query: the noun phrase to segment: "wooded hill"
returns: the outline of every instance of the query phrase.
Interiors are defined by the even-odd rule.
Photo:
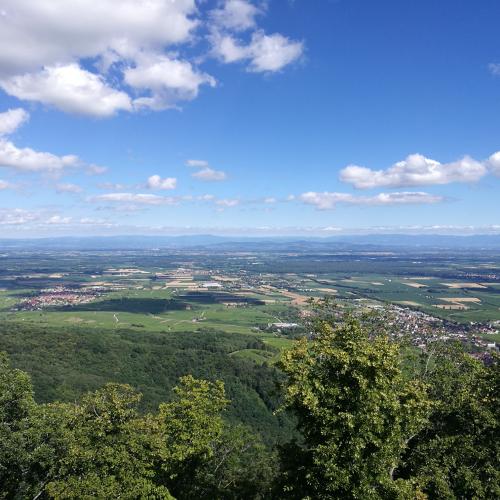
[[[148,404],[141,404],[141,394],[129,385],[113,382],[70,402],[36,402],[29,374],[11,367],[6,355],[0,356],[0,498],[131,499],[147,498],[212,499],[284,498],[303,499],[406,499],[499,498],[499,367],[497,357],[485,366],[460,350],[458,345],[435,343],[424,353],[409,355],[402,346],[382,335],[372,335],[350,318],[338,326],[325,317],[316,319],[313,340],[302,339],[282,354],[278,374],[272,366],[259,373],[249,369],[248,380],[273,379],[280,383],[280,395],[271,396],[271,387],[244,385],[245,376],[232,378],[217,362],[217,348],[212,359],[206,353],[219,337],[213,333],[203,351],[175,360],[200,373],[199,364],[206,370],[207,380],[184,374],[158,407],[153,407],[160,395],[151,393]],[[17,364],[29,355],[42,366],[33,371],[35,379],[47,373],[47,385],[56,372],[49,369],[59,349],[72,349],[77,354],[67,366],[76,370],[65,395],[67,401],[86,384],[96,383],[112,373],[121,359],[131,360],[130,380],[146,384],[133,361],[134,344],[124,331],[99,342],[97,338],[46,337],[36,341],[25,333],[23,339],[31,339],[22,357],[20,344],[11,339],[10,349]],[[254,395],[244,400],[244,392],[258,394],[262,403],[269,397],[268,411],[280,402],[279,417],[269,411],[265,418],[296,422],[296,434],[285,443],[278,432],[271,437],[251,415]],[[109,366],[99,377],[76,384],[84,362],[91,366],[96,363]],[[243,409],[235,410],[223,382],[213,379],[221,372],[237,387],[241,382],[241,393],[231,388]],[[145,356],[141,365],[151,377],[158,358]],[[81,348],[80,342],[102,347],[106,354]],[[130,344],[124,353],[113,353],[120,339]],[[40,350],[34,348],[49,338],[56,341]],[[175,374],[160,371],[166,381]],[[42,399],[50,399],[51,392],[47,387]],[[269,424],[270,429],[278,429],[281,425]]]

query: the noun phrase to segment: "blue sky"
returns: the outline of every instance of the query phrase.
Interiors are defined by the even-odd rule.
[[[361,232],[500,233],[500,51],[500,2],[493,0],[384,0],[207,1],[181,0],[86,0],[1,0],[0,7],[0,220],[3,236],[35,236],[101,234],[179,234],[203,232],[222,234],[304,234],[325,235]]]

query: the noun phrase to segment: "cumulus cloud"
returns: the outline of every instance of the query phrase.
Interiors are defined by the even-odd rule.
[[[247,59],[251,71],[276,71],[297,58],[303,45],[280,34],[266,35],[256,27],[256,19],[266,9],[247,0],[224,0],[210,11],[210,5],[196,0],[122,0],[118,8],[115,0],[2,0],[0,22],[0,87],[7,93],[20,99],[45,103],[67,112],[102,117],[111,116],[121,111],[131,112],[145,108],[155,110],[177,107],[179,102],[196,98],[202,86],[215,87],[216,79],[198,68],[202,60],[192,41],[204,36],[201,27],[206,28],[211,35],[222,31],[225,36],[252,29],[251,42],[243,46],[238,57],[228,57],[229,49],[224,50],[224,40],[219,51],[223,61]]]
[[[9,141],[0,139],[0,167],[7,167],[26,172],[38,172],[61,173],[66,169],[78,167],[82,165],[81,159],[74,155],[69,155],[59,156],[46,152],[39,152],[29,148],[19,148]]]
[[[29,120],[29,114],[24,109],[18,108],[16,109],[10,109],[4,112],[0,113],[0,136],[12,134],[15,131],[24,123]]]
[[[149,189],[166,190],[171,190],[176,188],[177,184],[177,179],[172,177],[162,178],[158,175],[153,175],[148,178],[147,182],[147,186]]]
[[[256,18],[259,14],[263,14],[263,7],[258,7],[249,1],[243,0],[226,0],[220,4],[219,8],[215,9],[211,12],[211,17],[216,25],[220,28],[238,31],[246,30],[255,27],[256,23]]]
[[[199,168],[209,167],[209,163],[207,161],[203,160],[189,159],[191,160],[187,160],[185,164],[190,167]]]
[[[13,76],[9,78],[0,79],[0,86],[9,94],[23,100],[38,101],[54,106],[66,112],[103,117],[110,116],[121,110],[130,111],[132,106],[129,96],[124,92],[116,90],[106,84],[103,77],[82,69],[75,63],[46,67],[42,71]]]
[[[221,170],[217,170],[212,168],[207,161],[203,160],[186,160],[186,166],[196,168],[200,170],[190,175],[194,178],[202,181],[209,182],[216,182],[223,181],[227,179],[227,174]]]
[[[132,107],[129,96],[124,92],[116,90],[106,84],[102,77],[83,69],[76,64],[69,64],[64,66],[49,66],[38,72],[18,75],[0,80],[0,86],[9,94],[23,100],[37,101],[54,106],[66,112],[103,117],[110,116],[121,110],[130,111]]]
[[[148,205],[174,205],[178,203],[178,199],[173,197],[167,197],[151,194],[120,193],[105,193],[107,194],[98,195],[90,198],[89,200],[95,202],[107,202],[126,203]]]
[[[387,169],[383,170],[374,170],[363,166],[349,165],[340,171],[340,180],[350,184],[359,189],[367,189],[381,187],[397,188],[404,187],[447,184],[456,182],[461,183],[471,183],[476,182],[488,172],[486,164],[467,156],[457,161],[443,164],[419,154],[412,154],[402,161],[396,163]]]
[[[161,110],[175,106],[178,101],[185,100],[191,100],[197,97],[201,85],[206,84],[213,87],[217,83],[213,77],[205,73],[195,70],[190,62],[158,55],[154,56],[146,56],[142,55],[135,67],[127,68],[124,72],[124,81],[132,87],[140,89],[147,89],[151,95],[140,97],[134,100],[134,105],[139,108],[144,107],[156,110]]]
[[[168,58],[165,54],[171,45],[190,42],[193,30],[198,26],[196,0],[122,0],[118,9],[115,0],[67,0],[58,6],[51,0],[5,0],[2,4],[4,15],[0,17],[0,45],[3,49],[0,55],[0,86],[9,94],[25,100],[37,101],[54,106],[64,111],[102,117],[111,116],[119,111],[132,111],[139,108],[163,109],[173,106],[178,100],[193,99],[198,93],[199,86],[204,83],[214,84],[213,78],[194,69],[189,62]],[[82,61],[97,61],[93,68],[82,66]],[[124,90],[123,84],[130,86]]]
[[[34,70],[42,65],[70,62],[76,59],[96,57],[111,52],[118,57],[130,56],[141,50],[153,47],[161,47],[188,41],[198,21],[193,17],[197,9],[195,0],[121,0],[118,9],[116,0],[38,0],[2,0],[2,9],[4,14],[0,19],[0,68],[3,72],[18,73]]]
[[[318,210],[327,210],[334,209],[338,203],[342,203],[354,205],[396,205],[419,204],[434,204],[444,201],[443,197],[423,192],[405,192],[383,193],[374,196],[366,197],[356,196],[348,193],[328,192],[307,192],[300,195],[299,198],[304,203],[315,206]]]
[[[495,175],[500,177],[500,151],[499,151],[490,156],[488,160],[487,159],[487,164],[491,172]]]
[[[86,164],[75,155],[68,155],[60,156],[45,152],[36,151],[30,148],[19,148],[11,141],[3,137],[14,132],[19,127],[29,120],[29,113],[22,109],[14,109],[0,113],[0,167],[5,167],[25,172],[44,172],[54,174],[61,174],[66,170],[72,168],[85,168],[88,173],[101,173],[106,170],[104,167]]]
[[[278,33],[267,35],[260,29],[252,34],[250,42],[246,44],[229,34],[222,34],[216,31],[211,38],[214,55],[225,63],[230,63],[240,61],[246,61],[248,64],[247,69],[251,72],[275,72],[279,71],[302,56],[304,49],[304,42],[292,40],[285,36]]]
[[[208,182],[213,182],[224,181],[227,177],[226,173],[222,171],[213,169],[209,167],[201,169],[197,172],[193,173],[191,176],[196,179]]]
[[[82,192],[83,190],[81,187],[75,184],[69,183],[62,183],[56,185],[56,192],[59,193],[70,193],[77,194]]]

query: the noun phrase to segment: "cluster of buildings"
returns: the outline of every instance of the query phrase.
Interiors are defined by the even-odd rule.
[[[40,294],[30,297],[25,298],[15,306],[15,310],[41,310],[45,308],[71,306],[88,303],[94,301],[98,296],[98,292],[91,292],[74,290],[63,287],[59,287],[55,288],[44,289],[40,291]]]
[[[466,324],[449,322],[420,311],[395,305],[371,305],[367,306],[378,310],[379,319],[387,330],[400,337],[405,337],[410,339],[413,345],[423,348],[430,342],[438,340],[455,340],[471,345],[480,351],[499,350],[499,345],[492,340],[487,339],[487,335],[497,335],[500,331],[500,322],[493,322],[489,324],[479,323]]]

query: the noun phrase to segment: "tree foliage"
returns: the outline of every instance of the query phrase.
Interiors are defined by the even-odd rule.
[[[1,498],[55,498],[64,499],[155,498],[161,499],[188,498],[186,492],[197,490],[199,498],[223,498],[226,490],[235,493],[230,487],[242,481],[239,476],[248,451],[262,452],[263,445],[246,431],[233,436],[221,417],[228,402],[222,383],[198,380],[190,376],[182,377],[171,402],[161,404],[158,413],[142,415],[138,412],[140,395],[129,386],[120,384],[108,384],[100,390],[87,394],[76,404],[63,403],[35,404],[29,377],[23,372],[10,368],[6,356],[0,357],[0,470]],[[199,477],[199,484],[193,485],[194,477]]]
[[[499,399],[500,383],[498,358],[487,366],[463,352],[459,345],[438,343],[432,348],[424,361],[424,370],[421,375],[428,383],[428,396],[432,403],[427,425],[411,442],[405,453],[405,463],[400,472],[401,477],[417,477],[424,491],[432,498],[500,498],[500,435],[499,431],[500,409]]]
[[[296,446],[296,450],[301,456],[298,476],[297,465],[291,470],[285,470],[285,489],[291,497],[330,498],[389,498],[403,491],[411,491],[411,485],[394,479],[394,474],[408,441],[425,425],[429,406],[423,383],[405,379],[401,370],[398,346],[382,336],[371,340],[355,321],[349,320],[337,328],[325,320],[320,324],[314,341],[302,340],[282,357],[281,366],[288,378],[285,390],[285,405],[296,414],[304,442],[302,446]]]
[[[227,417],[232,404],[222,382],[184,376],[154,412],[144,413],[140,393],[127,384],[109,383],[73,402],[36,403],[29,375],[11,367],[6,356],[0,353],[0,499],[110,499],[283,499],[481,499],[500,498],[499,394],[500,390],[498,357],[484,365],[453,344],[436,342],[424,352],[413,350],[386,337],[382,328],[372,332],[367,322],[363,327],[350,317],[340,323],[333,308],[311,323],[312,338],[298,340],[293,349],[283,352],[279,366],[281,370],[282,412],[289,412],[297,423],[297,431],[286,444],[272,450],[253,427],[242,425]],[[269,399],[269,381],[256,386],[262,403]],[[263,367],[259,374],[264,378],[275,372]]]

